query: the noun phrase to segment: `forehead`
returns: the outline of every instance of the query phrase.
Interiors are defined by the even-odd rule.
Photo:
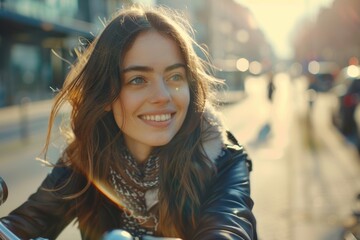
[[[184,59],[180,50],[180,48],[176,41],[169,37],[154,30],[148,30],[150,31],[141,32],[135,39],[133,43],[125,54],[123,61],[123,67],[134,65],[155,66],[164,64],[169,65],[176,63],[184,63]]]

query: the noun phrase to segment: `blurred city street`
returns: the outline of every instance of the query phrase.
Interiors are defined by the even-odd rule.
[[[229,127],[246,147],[253,161],[254,169],[251,176],[252,186],[252,195],[255,202],[254,211],[258,220],[258,230],[260,239],[269,240],[291,239],[324,240],[340,239],[341,227],[344,221],[351,212],[355,196],[360,189],[359,160],[355,148],[343,139],[332,124],[330,115],[336,105],[334,97],[329,94],[319,94],[309,115],[305,78],[291,79],[286,75],[281,74],[276,76],[275,80],[276,90],[272,105],[266,97],[266,78],[260,78],[248,79],[244,86],[249,96],[243,101],[229,107],[224,110]],[[262,127],[269,123],[270,129],[265,136],[262,136]]]
[[[217,97],[227,127],[245,148],[253,162],[253,170],[251,174],[251,192],[260,240],[357,240],[355,236],[343,238],[344,227],[354,223],[348,220],[357,213],[357,228],[360,236],[360,11],[360,0],[221,0],[113,0],[109,1],[83,0],[66,1],[58,0],[0,0],[0,175],[8,185],[9,193],[7,201],[0,206],[0,218],[25,201],[36,189],[51,169],[35,159],[42,156],[52,99],[63,86],[68,73],[74,63],[82,60],[78,55],[91,45],[101,33],[115,11],[136,3],[153,6],[163,6],[179,12],[181,18],[188,19],[192,29],[188,29],[197,44],[192,44],[197,55],[210,63],[209,73],[225,83],[226,91],[218,93]],[[54,163],[67,145],[58,132],[53,132],[47,158]],[[71,223],[59,236],[59,240],[82,239],[75,223]],[[208,53],[200,52],[203,47]]]
[[[305,80],[301,78],[291,79],[287,74],[277,74],[274,80],[276,88],[272,104],[268,99],[266,94],[267,78],[263,76],[259,77],[249,77],[245,82],[246,98],[235,96],[237,101],[223,107],[224,119],[228,127],[246,148],[253,162],[253,170],[251,174],[252,194],[255,204],[254,211],[257,218],[259,238],[265,240],[340,240],[341,225],[351,212],[355,195],[360,189],[359,160],[355,148],[344,140],[332,125],[330,115],[336,105],[331,94],[319,94],[311,112],[309,112]],[[39,155],[45,137],[46,119],[51,101],[29,104],[28,113],[29,128],[27,140],[21,139],[20,116],[17,107],[5,108],[0,111],[1,118],[0,129],[0,176],[6,181],[9,188],[9,198],[0,208],[0,216],[4,215],[22,202],[33,192],[50,169],[35,161],[35,157]],[[70,226],[58,239],[81,239],[74,226]],[[62,147],[55,146],[51,157],[55,158]],[[39,126],[35,122],[40,122],[43,126]],[[267,132],[262,130],[266,125]],[[12,126],[12,132],[8,131]]]

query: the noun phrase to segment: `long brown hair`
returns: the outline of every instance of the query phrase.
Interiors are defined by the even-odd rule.
[[[70,197],[81,196],[95,179],[99,182],[105,182],[108,177],[110,165],[116,159],[121,158],[121,131],[116,124],[112,113],[106,110],[117,98],[122,88],[119,69],[124,55],[140,32],[153,29],[169,37],[177,43],[186,62],[190,93],[190,103],[185,121],[176,136],[166,145],[156,149],[160,157],[159,208],[159,220],[158,231],[165,236],[174,236],[186,238],[196,226],[196,219],[205,189],[214,173],[215,169],[211,161],[205,155],[201,145],[203,113],[205,108],[205,104],[210,102],[212,86],[217,81],[208,74],[207,62],[198,57],[194,48],[204,51],[194,40],[192,29],[183,16],[177,12],[161,7],[152,7],[134,6],[129,8],[121,10],[115,14],[102,32],[77,59],[66,79],[63,87],[56,97],[51,115],[48,135],[45,147],[45,155],[49,146],[51,127],[61,107],[66,103],[70,103],[72,108],[70,119],[72,136],[62,158],[64,163],[87,176],[88,184],[78,193]],[[90,218],[92,212],[85,208],[76,210],[86,219]],[[94,198],[93,204],[97,204]]]

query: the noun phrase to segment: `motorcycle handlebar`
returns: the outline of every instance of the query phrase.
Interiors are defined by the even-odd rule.
[[[118,229],[116,230],[111,231],[108,233],[104,234],[102,240],[133,240],[134,238],[127,232],[123,230]],[[0,222],[0,239],[5,240],[21,240],[16,235],[7,228]],[[178,238],[155,237],[149,236],[143,236],[142,239],[145,240],[182,240]],[[34,240],[46,240],[48,239],[42,238],[37,238]]]
[[[1,205],[7,200],[8,194],[8,189],[6,184],[4,180],[2,180],[4,179],[0,177],[0,205]]]
[[[102,240],[131,240],[135,239],[131,236],[131,234],[126,231],[118,229],[117,229],[109,232],[104,235]],[[141,237],[142,240],[182,240],[179,238],[159,237],[155,237],[146,235]]]
[[[20,238],[19,238],[12,232],[7,228],[0,222],[0,239],[9,240],[20,240]]]

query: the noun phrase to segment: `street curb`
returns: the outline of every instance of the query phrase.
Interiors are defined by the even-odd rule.
[[[53,101],[51,98],[50,100],[48,100],[32,102],[25,103],[21,105],[17,105],[9,107],[1,108],[0,109],[0,133],[2,129],[2,128],[11,125],[17,124],[21,122],[22,118],[26,118],[28,120],[32,120],[40,118],[46,118],[49,116],[51,108]]]
[[[27,102],[23,104],[4,108],[0,108],[0,143],[1,147],[3,147],[13,143],[14,142],[22,142],[26,143],[28,141],[40,130],[43,132],[45,132],[48,126],[48,121],[53,101],[52,99],[48,100],[33,102]]]

